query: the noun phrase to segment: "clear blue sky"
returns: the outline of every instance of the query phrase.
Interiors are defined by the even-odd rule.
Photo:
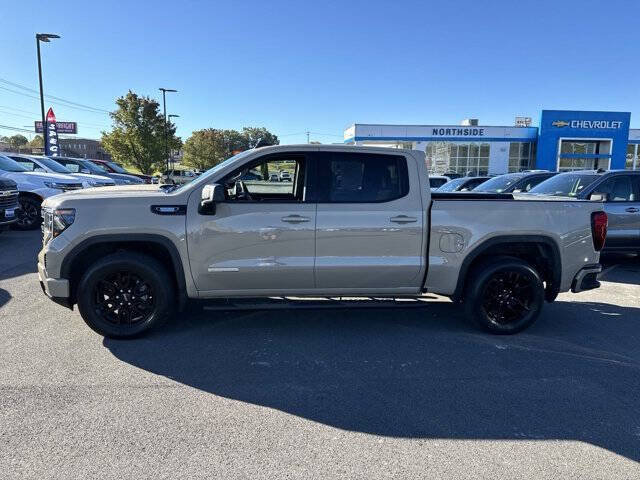
[[[324,143],[340,141],[344,127],[355,122],[388,123],[455,124],[467,116],[478,117],[484,125],[511,125],[516,114],[530,115],[537,121],[541,108],[631,111],[633,126],[640,127],[640,2],[630,1],[406,1],[254,1],[236,2],[128,1],[73,1],[39,2],[4,0],[2,6],[0,78],[37,89],[35,32],[59,33],[63,38],[42,46],[45,93],[104,109],[113,109],[114,99],[129,90],[159,98],[158,87],[176,88],[180,93],[168,95],[168,112],[178,114],[178,132],[185,140],[192,130],[209,127],[224,128],[264,126],[280,136],[283,143],[305,142],[304,130],[332,135],[311,135]],[[38,100],[8,92],[6,83],[0,85],[0,124],[20,127],[31,124],[39,110]],[[79,121],[81,136],[98,138],[100,129],[110,125],[108,115],[53,105],[59,120]]]

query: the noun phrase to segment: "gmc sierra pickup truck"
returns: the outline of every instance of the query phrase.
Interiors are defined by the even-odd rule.
[[[428,291],[443,295],[465,305],[469,317],[486,330],[500,334],[516,333],[533,323],[546,301],[553,301],[559,292],[598,288],[599,256],[606,235],[607,221],[601,202],[536,197],[515,194],[431,193],[423,152],[362,147],[305,145],[264,147],[245,151],[221,163],[184,186],[150,185],[79,190],[52,197],[44,201],[43,247],[38,257],[39,278],[45,293],[55,301],[71,308],[76,304],[87,325],[104,336],[123,338],[135,336],[155,327],[185,305],[187,299],[283,296],[364,296],[387,297],[418,296]],[[290,182],[274,181],[273,172],[292,171]]]

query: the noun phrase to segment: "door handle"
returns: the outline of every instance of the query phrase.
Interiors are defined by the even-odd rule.
[[[637,213],[640,209],[639,209],[635,207],[630,207],[625,209],[625,211],[629,213]]]
[[[291,223],[301,223],[310,221],[310,219],[311,218],[298,215],[291,215],[283,217],[280,219],[284,222]]]
[[[417,218],[415,217],[410,217],[406,215],[399,215],[397,216],[389,218],[391,222],[404,224],[402,223],[410,223],[417,222]]]

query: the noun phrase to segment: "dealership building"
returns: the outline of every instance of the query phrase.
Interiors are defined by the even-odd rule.
[[[520,116],[516,120],[517,126],[489,126],[479,125],[477,120],[466,120],[460,125],[408,125],[354,124],[344,131],[345,144],[417,149],[425,152],[427,165],[431,174],[442,174],[448,172],[476,175],[497,174],[533,169],[564,171],[584,169],[640,169],[639,149],[640,139],[640,129],[630,129],[630,112],[609,112],[542,110],[538,127],[532,125],[530,120]]]

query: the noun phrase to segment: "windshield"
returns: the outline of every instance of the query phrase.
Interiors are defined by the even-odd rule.
[[[0,155],[0,170],[8,172],[24,172],[29,171],[23,167],[13,160],[6,157]]]
[[[469,179],[463,178],[458,178],[450,181],[441,186],[436,190],[439,192],[451,192],[456,191],[458,187],[468,180]]]
[[[597,180],[600,176],[592,174],[578,174],[573,173],[569,174],[562,174],[554,176],[531,189],[529,193],[534,194],[543,194],[557,196],[566,196],[573,197],[579,195],[587,187]]]
[[[113,170],[117,173],[126,174],[128,174],[128,172],[122,167],[116,163],[112,162],[107,162],[106,164]]]
[[[67,174],[72,173],[71,171],[62,165],[57,162],[45,157],[35,157],[35,161],[36,160],[51,170],[56,173]]]
[[[501,193],[514,186],[522,177],[521,175],[501,175],[490,179],[474,188],[473,191],[481,192],[496,193]]]
[[[81,162],[85,167],[91,171],[91,173],[97,174],[99,175],[108,173],[108,171],[102,167],[90,161],[86,160],[81,160]]]
[[[200,180],[206,177],[210,177],[228,165],[254,152],[253,148],[239,153],[212,167],[201,175],[199,177],[196,181]],[[190,182],[182,185],[177,188],[170,189],[166,191],[180,191],[184,189],[194,182]]]

